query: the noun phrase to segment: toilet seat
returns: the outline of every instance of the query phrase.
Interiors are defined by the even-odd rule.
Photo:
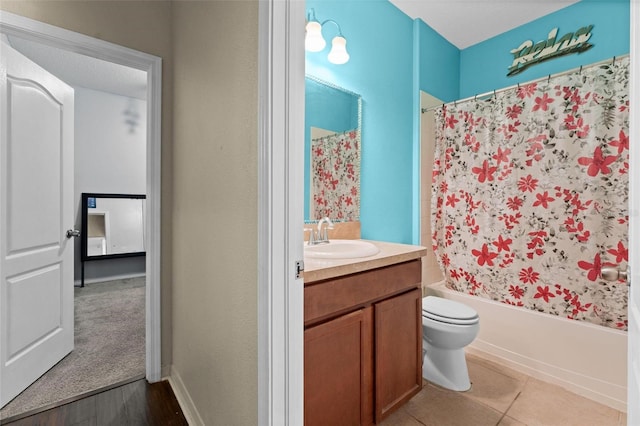
[[[479,317],[476,311],[468,306],[458,302],[438,297],[428,296],[422,299],[422,311],[423,317],[439,322],[457,325],[472,325],[479,322]]]

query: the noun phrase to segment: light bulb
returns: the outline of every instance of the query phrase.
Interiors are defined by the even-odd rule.
[[[346,39],[341,36],[335,36],[332,41],[332,48],[328,56],[329,61],[334,64],[343,64],[349,61],[349,55],[346,49]]]
[[[324,49],[327,44],[322,36],[321,29],[322,27],[320,23],[316,21],[309,21],[306,26],[305,47],[306,50],[312,52],[318,52]]]

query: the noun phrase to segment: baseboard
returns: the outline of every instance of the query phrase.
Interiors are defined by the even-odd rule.
[[[96,278],[85,279],[85,285],[88,284],[110,281],[125,279],[142,277],[146,276],[146,272],[141,273],[123,274],[119,275],[109,276],[104,277]],[[74,280],[74,284],[77,288],[81,286],[81,280]]]
[[[627,411],[627,406],[625,397],[627,389],[615,384],[595,379],[584,375],[535,360],[504,349],[478,339],[465,349],[469,353],[505,366],[545,382],[557,385],[569,391],[623,412]]]
[[[192,426],[205,426],[205,424],[198,412],[193,401],[182,380],[180,375],[174,366],[170,368],[171,373],[168,377],[164,378],[169,381],[178,402],[189,425]]]

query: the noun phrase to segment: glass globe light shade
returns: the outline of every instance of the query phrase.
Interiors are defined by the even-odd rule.
[[[347,63],[350,57],[346,49],[346,39],[341,36],[335,36],[332,41],[332,48],[328,56],[329,61],[334,64],[342,64]]]
[[[305,50],[312,52],[318,52],[324,49],[327,44],[322,36],[321,29],[322,27],[320,23],[316,21],[309,21],[306,26],[305,46]]]

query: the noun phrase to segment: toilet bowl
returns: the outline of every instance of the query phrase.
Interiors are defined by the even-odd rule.
[[[427,296],[422,299],[423,358],[423,377],[427,380],[445,388],[457,391],[465,391],[471,388],[465,356],[464,348],[474,340],[479,330],[479,317],[475,310],[461,303],[439,297]]]

